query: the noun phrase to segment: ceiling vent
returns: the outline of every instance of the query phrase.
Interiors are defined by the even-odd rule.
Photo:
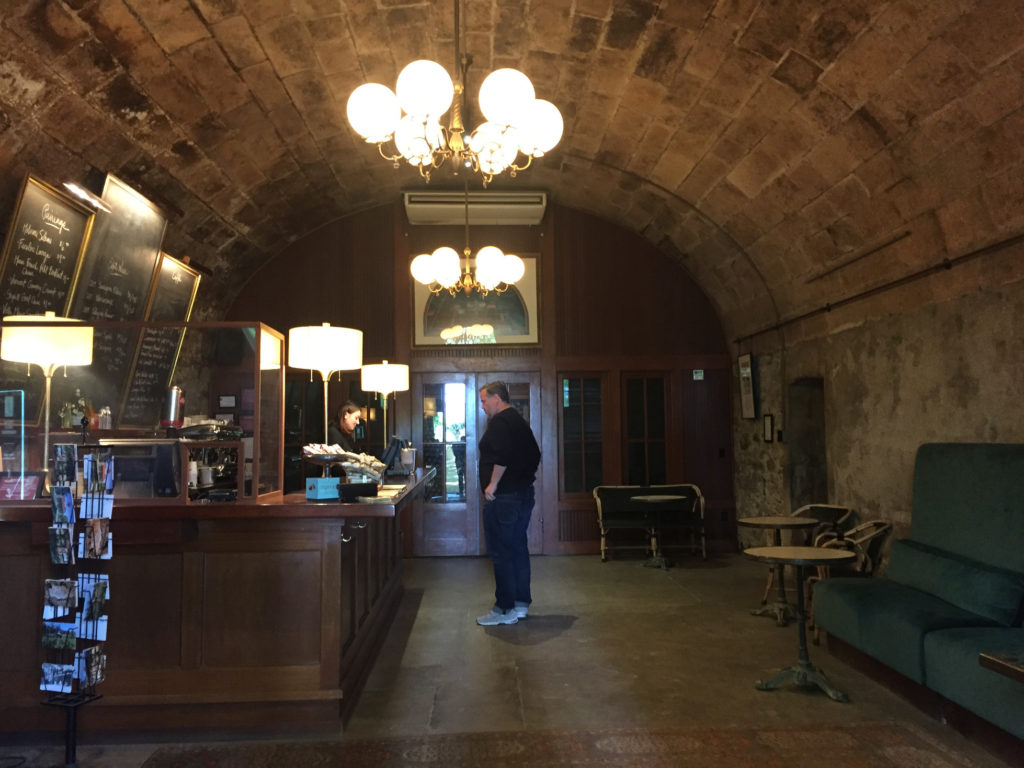
[[[486,190],[468,192],[469,225],[537,225],[542,220],[546,206],[547,192],[537,191],[493,191]],[[418,190],[403,192],[405,209],[410,225],[448,225],[465,224],[466,192],[457,190]]]

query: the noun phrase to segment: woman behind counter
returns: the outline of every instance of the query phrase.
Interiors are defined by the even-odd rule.
[[[354,431],[362,419],[361,407],[350,400],[340,407],[336,415],[336,421],[330,423],[328,429],[328,444],[338,444],[344,452],[358,453]]]

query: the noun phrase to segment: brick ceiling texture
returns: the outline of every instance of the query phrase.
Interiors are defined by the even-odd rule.
[[[734,336],[763,327],[1019,233],[1024,229],[1024,25],[1017,0],[465,0],[464,49],[473,56],[467,89],[472,110],[480,80],[496,67],[517,66],[533,79],[539,95],[559,105],[567,125],[559,147],[514,179],[498,178],[492,187],[546,188],[557,203],[596,214],[638,233],[681,264],[707,292]],[[201,296],[200,316],[215,317],[246,276],[290,241],[336,217],[397,200],[400,189],[423,184],[412,168],[394,169],[354,135],[344,115],[349,92],[367,80],[393,85],[400,69],[414,58],[431,58],[454,70],[453,6],[445,0],[6,0],[0,24],[0,206],[11,211],[24,172],[52,181],[91,181],[113,172],[154,200],[168,215],[167,252],[191,256],[211,272]]]

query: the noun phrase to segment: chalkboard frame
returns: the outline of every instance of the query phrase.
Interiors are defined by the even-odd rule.
[[[29,196],[36,194],[70,208],[81,216],[81,237],[75,249],[74,263],[67,291],[61,307],[39,307],[31,313],[43,315],[46,310],[51,310],[65,317],[70,308],[81,272],[85,255],[96,214],[95,210],[30,173],[24,178],[6,236],[3,251],[0,255],[0,292],[6,291],[8,274],[17,233],[25,224],[26,207],[30,204]]]
[[[75,296],[97,212],[87,205],[28,172],[24,177],[5,237],[3,249],[0,253],[0,295],[4,295],[9,289],[10,270],[17,234],[28,223],[26,218],[29,208],[38,196],[39,205],[48,201],[59,204],[79,215],[80,239],[73,249],[74,259],[66,292],[59,306],[39,306],[14,313],[43,315],[47,311],[52,311],[61,316],[67,316]],[[29,379],[25,387],[25,423],[38,426],[42,416],[42,378]]]
[[[161,298],[160,294],[165,265],[170,268],[172,275],[183,276],[192,283],[188,288],[188,300],[182,317],[157,317],[156,321],[188,322],[195,302],[200,280],[200,273],[182,261],[176,259],[165,252],[161,252],[151,292],[147,302],[146,321],[152,321],[154,310]],[[173,354],[167,369],[167,376],[163,386],[168,386],[173,378],[184,340],[186,328],[173,326],[164,328],[147,327],[142,333],[140,337],[117,413],[117,428],[144,427],[152,427],[156,420],[140,425],[124,418],[132,393],[136,377],[137,368],[149,335],[167,331],[177,331],[178,337]],[[158,418],[163,403],[162,399],[156,399],[156,414]]]

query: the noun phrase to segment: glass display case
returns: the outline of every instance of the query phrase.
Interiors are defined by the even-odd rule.
[[[112,451],[117,462],[115,495],[120,499],[163,499],[177,502],[252,499],[282,490],[284,407],[284,336],[259,322],[176,323],[120,322],[73,323],[57,318],[52,321],[0,322],[0,346],[7,351],[0,362],[0,445],[3,473],[42,478],[44,488],[53,470],[57,446],[75,444],[87,451],[102,446]],[[62,365],[59,351],[50,351],[47,368],[41,361],[2,342],[34,331],[61,330],[72,325],[92,331],[91,363]]]

